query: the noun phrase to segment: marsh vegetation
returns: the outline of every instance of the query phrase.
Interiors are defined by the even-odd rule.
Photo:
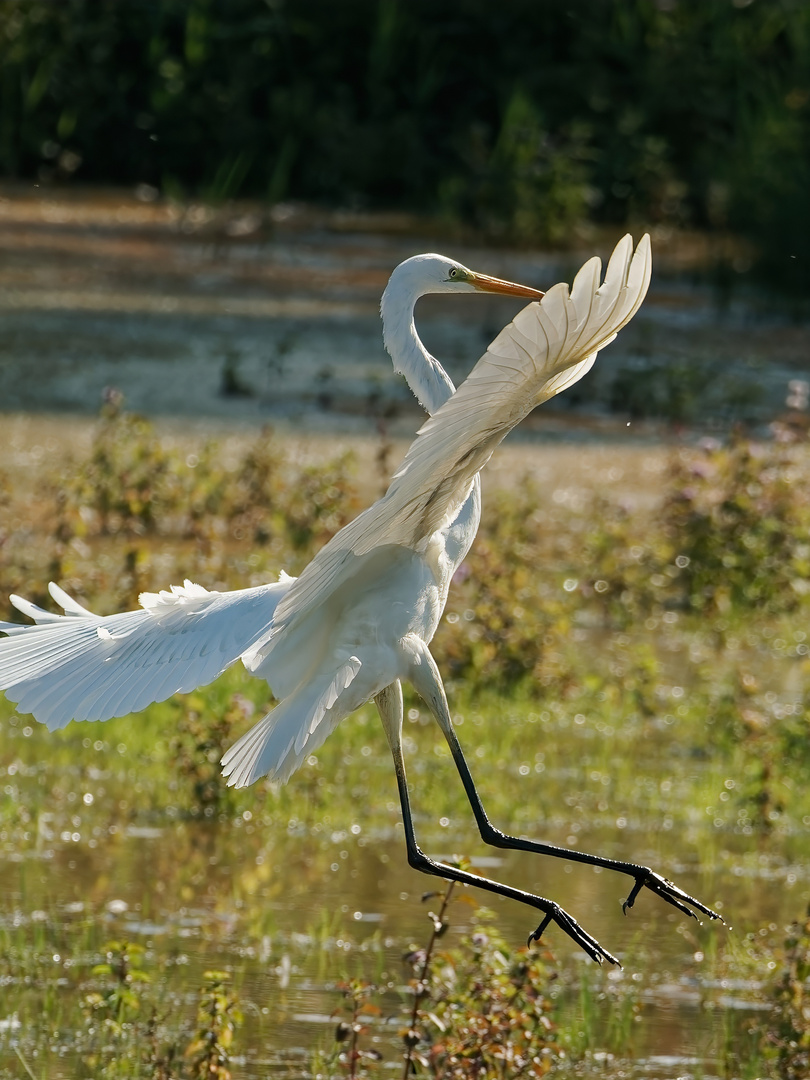
[[[22,1058],[29,1075],[190,1076],[336,1075],[386,1074],[408,1051],[421,1074],[471,1076],[484,1024],[497,1046],[532,1046],[531,1072],[502,1057],[502,1076],[537,1075],[556,1066],[588,1075],[798,1076],[808,1037],[805,1015],[808,791],[808,457],[805,441],[784,428],[779,439],[759,444],[743,438],[649,453],[655,497],[633,500],[634,476],[618,498],[598,471],[584,490],[540,485],[530,471],[486,495],[483,531],[454,587],[436,644],[459,729],[492,819],[513,831],[652,863],[723,912],[734,930],[692,923],[645,896],[626,919],[621,914],[622,883],[589,869],[509,855],[497,874],[560,899],[623,959],[623,970],[599,971],[551,934],[531,953],[520,948],[529,930],[520,911],[499,903],[491,917],[462,889],[441,914],[442,896],[419,900],[426,883],[405,864],[392,769],[378,721],[370,709],[345,722],[288,786],[231,791],[218,778],[220,753],[268,703],[266,687],[233,670],[210,687],[103,726],[73,725],[53,736],[3,701],[0,806],[0,932],[3,972],[2,1069],[17,1076]],[[22,485],[11,470],[2,482],[0,588],[43,601],[42,583],[52,576],[87,605],[106,611],[135,603],[138,593],[188,576],[212,588],[242,585],[300,567],[361,503],[355,464],[345,455],[316,466],[295,461],[268,432],[221,453],[209,442],[163,437],[111,397],[86,452]],[[423,845],[490,868],[493,854],[479,845],[447,753],[418,699],[408,700],[406,743]]]
[[[485,477],[485,522],[456,582],[435,645],[460,733],[489,813],[505,829],[651,864],[724,913],[730,927],[699,926],[645,896],[623,917],[624,882],[588,868],[483,849],[441,737],[417,698],[407,700],[406,747],[422,846],[559,900],[622,959],[623,969],[599,970],[554,934],[527,952],[525,913],[498,901],[490,912],[466,889],[421,896],[431,883],[408,869],[389,754],[376,716],[368,708],[346,721],[285,788],[226,789],[218,772],[220,754],[269,704],[267,688],[232,670],[212,686],[105,725],[73,725],[53,735],[0,699],[0,1077],[197,1078],[421,1076],[804,1077],[808,1070],[810,748],[808,598],[810,567],[806,401],[772,429],[788,380],[805,376],[807,283],[810,7],[792,0],[548,5],[363,2],[0,0],[0,148],[4,331],[0,354],[4,411],[0,423],[0,606],[12,590],[45,604],[49,577],[100,612],[135,605],[139,593],[190,577],[210,588],[239,587],[300,570],[320,545],[380,491],[416,421],[409,393],[382,381],[377,305],[389,269],[414,251],[449,247],[465,262],[543,287],[566,275],[572,247],[609,250],[620,227],[651,229],[657,257],[655,295],[584,391],[541,420],[554,446],[504,446]],[[426,340],[457,380],[512,313],[498,307],[435,321],[425,300]],[[88,416],[111,383],[161,425],[127,412],[114,392],[93,432],[42,411]],[[331,450],[333,438],[362,429],[368,438],[362,457]],[[319,451],[302,453],[290,432],[297,423],[320,431]],[[284,439],[232,432],[270,419],[288,424]],[[187,421],[220,422],[216,446]],[[723,436],[701,443],[682,426]]]

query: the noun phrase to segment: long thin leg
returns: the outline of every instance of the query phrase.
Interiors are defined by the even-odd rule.
[[[439,862],[427,856],[416,843],[401,742],[401,734],[403,710],[401,685],[397,680],[378,694],[375,699],[387,735],[393,758],[403,818],[409,865],[422,872],[479,888],[517,901],[539,910],[545,914],[542,922],[530,936],[529,941],[538,940],[550,923],[554,922],[595,961],[601,964],[604,959],[618,965],[618,960],[581,927],[574,918],[555,902],[484,877],[480,877],[453,866]]]
[[[633,907],[636,897],[642,888],[647,888],[683,913],[696,919],[695,909],[710,918],[723,921],[720,915],[650,868],[639,864],[606,858],[540,841],[531,840],[506,834],[492,825],[484,809],[452,723],[440,674],[427,647],[423,646],[421,661],[411,672],[414,685],[433,713],[448,743],[483,840],[495,847],[521,850],[601,867],[622,873],[634,878],[634,884],[622,907],[624,912]]]

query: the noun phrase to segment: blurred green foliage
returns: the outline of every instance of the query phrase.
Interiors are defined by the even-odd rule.
[[[719,619],[753,612],[778,617],[807,605],[810,589],[810,499],[806,492],[807,443],[786,430],[782,440],[758,444],[738,435],[724,445],[714,440],[672,452],[655,511],[637,512],[596,494],[585,512],[549,518],[542,491],[530,477],[487,497],[479,535],[455,579],[436,643],[446,675],[473,685],[509,688],[528,678],[532,685],[565,691],[570,669],[564,643],[573,626],[594,624],[625,630],[668,611]],[[350,453],[316,464],[292,463],[267,431],[229,456],[210,440],[190,453],[162,440],[148,420],[120,409],[106,405],[87,457],[69,462],[37,495],[41,523],[17,529],[10,501],[0,503],[0,594],[19,592],[47,602],[41,581],[45,571],[92,606],[135,606],[139,593],[191,577],[215,588],[233,588],[274,579],[282,568],[295,574],[361,509]],[[636,673],[643,699],[644,662]],[[624,673],[626,687],[637,677]]]
[[[263,546],[276,539],[293,552],[303,552],[308,558],[357,512],[357,501],[350,480],[352,456],[349,452],[318,466],[296,469],[295,483],[289,485],[284,453],[267,433],[256,440],[232,468],[223,463],[218,444],[208,441],[195,453],[185,456],[162,442],[147,418],[121,410],[121,400],[105,404],[94,437],[89,459],[78,464],[61,494],[61,536],[121,536],[131,538],[155,534],[195,540],[210,544],[223,537]]]
[[[804,446],[793,442],[756,443],[737,436],[726,446],[709,439],[697,448],[676,453],[671,457],[663,500],[652,522],[642,524],[638,516],[621,510],[597,514],[587,542],[585,564],[591,568],[586,586],[594,589],[609,619],[625,625],[663,607],[714,616],[755,611],[779,615],[797,608],[810,591],[810,506],[803,481]]]
[[[791,926],[784,943],[784,964],[778,981],[771,989],[772,1009],[767,1019],[754,1029],[760,1037],[763,1058],[775,1064],[775,1075],[782,1080],[797,1080],[808,1075],[810,1067],[810,909],[804,918]]]
[[[672,453],[660,503],[652,515],[635,511],[597,496],[585,515],[549,523],[539,490],[530,479],[486,498],[481,530],[451,590],[446,616],[436,636],[446,676],[466,682],[487,682],[506,689],[525,679],[534,687],[553,687],[558,694],[567,691],[573,669],[564,644],[573,626],[595,624],[629,631],[664,612],[693,614],[714,620],[729,616],[744,618],[752,612],[778,617],[805,605],[810,586],[810,503],[803,485],[805,449],[800,443],[755,443],[739,437],[725,446],[713,441]],[[623,671],[625,692],[637,693],[644,708],[645,664],[640,656],[636,669]]]
[[[229,985],[230,975],[219,971],[205,971],[199,990],[196,1029],[193,1034],[183,1029],[169,1031],[155,976],[164,976],[166,971],[153,973],[147,970],[147,960],[153,959],[151,950],[131,941],[111,941],[104,945],[105,961],[93,967],[91,974],[93,988],[81,1001],[86,1023],[77,1032],[79,1044],[88,1043],[82,1060],[94,1076],[115,1079],[127,1076],[141,1076],[159,1080],[232,1080],[228,1067],[235,1033],[243,1020],[237,997]]]
[[[612,4],[468,0],[463,6],[418,0],[109,0],[0,0],[0,172],[8,177],[37,177],[41,183],[75,175],[86,181],[152,185],[165,194],[224,199],[237,195],[322,201],[330,205],[404,207],[439,214],[492,235],[532,241],[556,241],[587,219],[612,223],[635,221],[738,231],[759,247],[763,266],[778,284],[807,285],[810,209],[810,7],[802,0],[626,0]]]
[[[151,981],[149,974],[144,970],[145,948],[138,943],[113,941],[107,944],[105,950],[105,961],[94,966],[91,974],[95,977],[103,977],[105,984],[103,990],[92,990],[84,999],[82,1005],[87,1015],[103,1017],[103,1026],[115,1036],[121,1036],[125,1024],[140,1008],[139,988]]]
[[[208,971],[204,973],[199,1002],[195,1037],[184,1053],[189,1066],[188,1076],[194,1080],[231,1080],[232,1074],[229,1068],[235,1033],[244,1020],[236,996],[230,988],[230,974],[222,971]]]
[[[710,444],[694,455],[679,455],[673,462],[663,516],[678,573],[672,576],[673,588],[683,590],[682,603],[695,611],[761,608],[778,612],[795,608],[808,589],[810,574],[810,512],[793,446],[781,444],[757,444],[739,436],[727,447]]]
[[[293,465],[268,432],[263,432],[233,461],[226,460],[216,442],[206,442],[190,455],[161,439],[148,419],[107,405],[95,430],[89,457],[65,462],[63,473],[48,480],[39,494],[44,523],[16,526],[0,480],[0,589],[3,595],[21,591],[44,601],[42,574],[65,582],[94,603],[133,606],[141,591],[165,586],[164,575],[200,575],[224,588],[243,585],[246,579],[276,577],[282,568],[296,575],[334,534],[358,513],[360,502],[353,479],[354,459],[349,451],[318,465]],[[42,524],[46,525],[44,544],[32,540]]]

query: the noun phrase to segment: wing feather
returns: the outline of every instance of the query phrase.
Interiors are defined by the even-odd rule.
[[[283,575],[277,583],[231,592],[210,592],[190,582],[157,594],[141,594],[141,609],[104,617],[93,614],[52,583],[50,592],[66,613],[53,614],[19,597],[12,598],[16,608],[35,621],[35,625],[0,624],[7,637],[0,639],[0,688],[24,712],[29,712],[54,730],[72,720],[104,720],[140,710],[147,705],[210,682],[271,630],[275,608],[294,580]]]
[[[91,611],[79,603],[67,593],[55,582],[50,582],[48,587],[50,595],[58,605],[62,607],[65,615],[71,615],[81,617],[86,617],[94,615]]]

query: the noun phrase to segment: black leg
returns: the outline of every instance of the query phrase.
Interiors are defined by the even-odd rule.
[[[539,939],[550,924],[555,923],[595,961],[601,964],[604,959],[618,965],[618,960],[581,927],[574,918],[555,902],[435,860],[425,855],[416,842],[401,744],[402,700],[400,684],[396,682],[384,690],[375,698],[388,738],[394,762],[403,818],[409,864],[422,872],[475,887],[512,899],[541,911],[545,917],[529,937],[529,943]]]
[[[503,849],[516,849],[601,867],[622,873],[633,878],[634,884],[622,907],[624,912],[633,907],[636,897],[642,888],[647,888],[686,915],[698,919],[696,910],[711,919],[723,921],[720,915],[661,875],[642,865],[598,856],[540,841],[535,841],[509,835],[494,827],[487,816],[475,785],[451,720],[439,672],[429,652],[426,648],[420,668],[416,673],[414,684],[434,714],[446,738],[484,842]]]
[[[723,921],[721,916],[700,901],[685,892],[673,883],[648,867],[630,862],[611,859],[540,841],[535,841],[506,834],[492,825],[487,816],[454,731],[451,726],[448,741],[483,840],[495,847],[506,849],[515,849],[569,860],[617,871],[633,878],[634,884],[622,907],[624,912],[633,907],[636,898],[642,888],[647,888],[686,915],[698,919],[696,910],[711,919]]]

